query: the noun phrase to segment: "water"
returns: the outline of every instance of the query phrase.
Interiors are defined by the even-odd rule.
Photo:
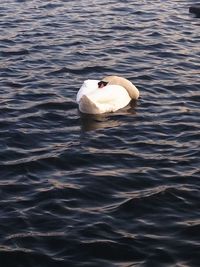
[[[0,69],[0,252],[0,267],[58,267],[74,266],[97,267],[168,266],[184,267],[199,266],[200,262],[199,250],[200,216],[200,171],[199,167],[200,125],[199,107],[200,61],[199,37],[200,20],[188,12],[190,5],[197,1],[171,1],[115,1],[96,0],[90,1],[2,0],[0,7]],[[111,74],[120,75],[131,80],[140,90],[141,98],[136,105],[132,104],[116,113],[99,116],[80,115],[75,102],[76,94],[83,81],[87,79],[98,79]]]

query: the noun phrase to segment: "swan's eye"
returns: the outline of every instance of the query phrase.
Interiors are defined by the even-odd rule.
[[[101,82],[98,82],[98,88],[102,88],[108,84],[108,82],[103,81],[99,81]]]

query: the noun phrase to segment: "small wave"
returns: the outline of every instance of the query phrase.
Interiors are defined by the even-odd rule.
[[[27,55],[29,54],[29,51],[26,49],[20,49],[22,50],[8,51],[2,51],[0,52],[3,57],[10,57],[14,56]]]
[[[2,263],[3,262],[5,265],[6,266],[13,266],[13,262],[15,262],[15,266],[21,266],[25,264],[27,265],[31,265],[35,262],[38,262],[44,266],[47,264],[48,266],[52,266],[56,264],[57,264],[60,266],[62,266],[62,261],[57,259],[53,259],[53,257],[51,256],[46,255],[39,251],[39,250],[36,252],[30,249],[15,249],[6,248],[2,249],[4,250],[0,249],[1,254],[0,258]],[[66,263],[65,261],[65,265],[66,267]]]
[[[136,260],[141,262],[145,255],[140,249],[134,248],[134,244],[133,246],[117,242],[106,240],[98,240],[100,241],[82,242],[80,248],[83,250],[97,258],[105,259],[113,261],[134,261]]]
[[[160,213],[164,213],[173,206],[176,205],[180,207],[182,205],[186,205],[185,195],[187,191],[171,187],[166,187],[168,188],[163,187],[165,188],[157,188],[150,190],[148,190],[146,194],[142,194],[138,196],[131,198],[126,199],[126,200],[119,204],[114,208],[113,212],[118,214],[118,217],[121,213],[121,215],[130,216],[138,216],[143,213],[147,214],[151,214],[158,211],[158,209]]]
[[[64,73],[77,74],[83,74],[98,73],[102,73],[106,72],[105,73],[110,71],[112,70],[106,67],[100,66],[93,66],[91,67],[84,67],[80,69],[73,69],[65,67],[62,68],[58,70],[54,71],[48,73],[47,75],[55,75]]]

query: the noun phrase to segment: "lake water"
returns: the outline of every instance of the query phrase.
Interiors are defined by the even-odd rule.
[[[0,208],[0,267],[7,267],[105,267],[161,267],[165,266],[182,267],[200,266],[200,113],[199,109],[200,97],[200,19],[189,13],[189,6],[197,1],[169,0],[130,1],[104,0],[56,1],[37,0],[33,1],[1,0],[0,9]],[[79,112],[75,101],[77,92],[85,79],[100,79],[105,76],[114,74],[128,78],[139,88],[142,99],[117,112],[98,116],[84,115]]]

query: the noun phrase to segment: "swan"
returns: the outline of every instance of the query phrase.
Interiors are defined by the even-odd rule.
[[[139,91],[130,81],[125,78],[117,76],[107,76],[100,80],[85,80],[82,85],[77,94],[76,101],[79,106],[79,110],[84,113],[93,114],[100,114],[110,112],[114,112],[128,105],[131,99],[137,100],[139,97]]]

